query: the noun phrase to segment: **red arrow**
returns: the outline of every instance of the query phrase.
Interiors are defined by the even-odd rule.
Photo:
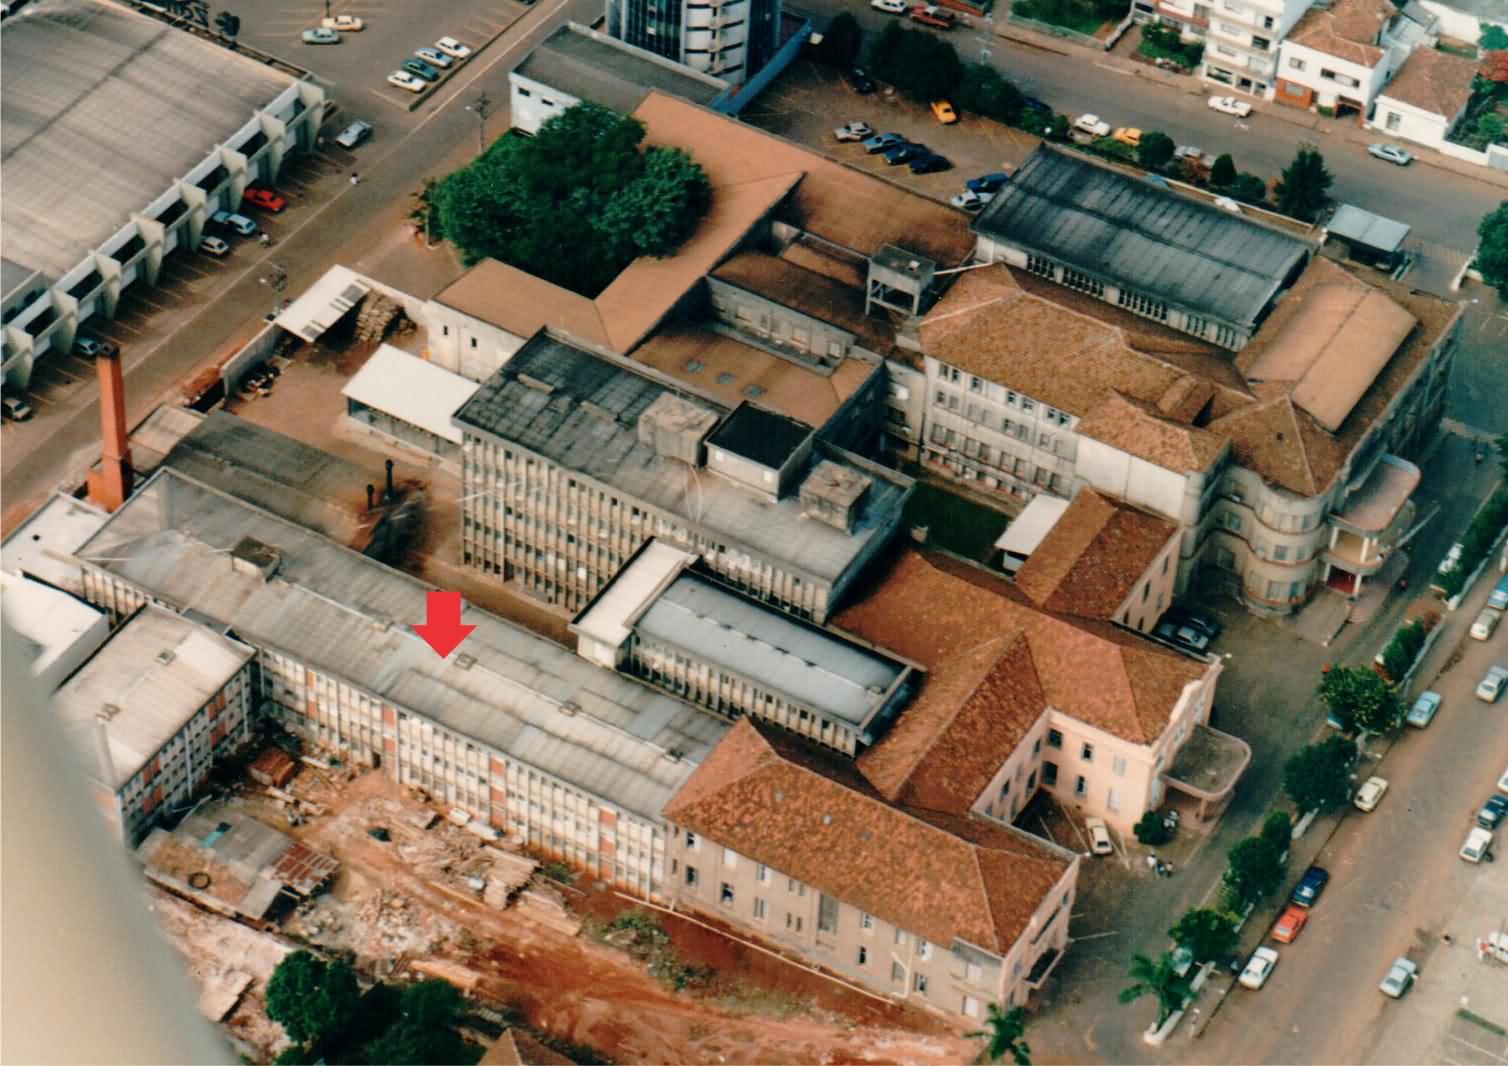
[[[427,617],[425,623],[412,625],[412,629],[442,658],[448,656],[477,626],[468,624],[464,625],[460,622],[461,609],[461,594],[457,591],[429,591],[427,595]]]

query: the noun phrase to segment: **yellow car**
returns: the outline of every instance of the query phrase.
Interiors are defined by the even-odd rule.
[[[1142,133],[1141,129],[1135,128],[1123,127],[1115,129],[1111,136],[1113,140],[1125,144],[1134,148],[1139,146]]]
[[[958,117],[951,103],[945,100],[931,101],[930,108],[936,120],[942,124],[952,124],[958,122]]]

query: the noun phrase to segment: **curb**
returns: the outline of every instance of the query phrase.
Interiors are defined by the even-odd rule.
[[[414,97],[404,105],[399,105],[384,95],[384,90],[374,87],[370,91],[380,99],[395,106],[402,106],[403,110],[411,113],[436,97],[449,83],[453,78],[470,69],[474,61],[480,59],[483,53],[535,9],[531,2],[524,11],[516,15],[473,50],[473,54],[460,64],[456,65],[428,90],[418,94],[409,94]]]

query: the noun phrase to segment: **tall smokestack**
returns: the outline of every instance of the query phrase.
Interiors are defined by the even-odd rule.
[[[123,378],[118,351],[100,353],[96,361],[99,381],[102,437],[102,465],[99,473],[91,473],[88,487],[90,500],[105,511],[112,512],[122,505],[132,489],[132,473],[127,430]]]
[[[385,460],[386,478],[386,486],[384,494],[384,503],[391,503],[395,501],[396,497],[395,493],[393,472],[395,464],[392,459]]]

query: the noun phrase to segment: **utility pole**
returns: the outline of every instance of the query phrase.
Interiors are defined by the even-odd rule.
[[[478,156],[482,154],[485,149],[485,126],[487,117],[490,113],[491,101],[485,92],[480,92],[476,100],[471,104],[466,105],[465,109],[477,115],[479,124],[478,129]]]

